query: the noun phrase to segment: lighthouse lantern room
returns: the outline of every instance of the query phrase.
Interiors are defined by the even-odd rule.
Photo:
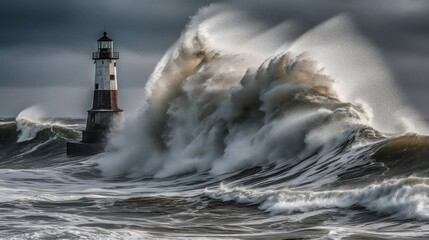
[[[104,32],[102,37],[97,41],[98,45],[98,51],[91,54],[95,64],[95,81],[93,99],[93,106],[88,112],[86,128],[82,133],[82,142],[67,142],[67,155],[91,155],[103,151],[107,140],[107,136],[112,130],[112,126],[118,124],[123,121],[123,110],[119,109],[119,104],[117,78],[116,64],[119,57],[119,53],[113,51],[113,40],[108,37],[106,32]]]

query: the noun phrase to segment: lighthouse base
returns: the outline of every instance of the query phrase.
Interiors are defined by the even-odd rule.
[[[85,156],[94,155],[99,153],[104,152],[106,144],[107,143],[93,143],[73,142],[67,142],[67,155],[72,156]]]

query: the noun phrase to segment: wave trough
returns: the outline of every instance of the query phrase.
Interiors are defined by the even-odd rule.
[[[84,119],[46,119],[40,107],[25,108],[15,119],[0,120],[0,190],[5,193],[0,202],[0,231],[4,229],[6,238],[112,238],[116,239],[143,238],[187,239],[191,238],[276,239],[306,239],[427,238],[429,215],[429,141],[426,124],[404,101],[377,49],[357,31],[351,18],[345,14],[336,16],[304,31],[296,22],[288,21],[272,26],[260,22],[225,3],[202,8],[190,21],[175,44],[170,48],[158,64],[146,86],[143,106],[137,117],[128,120],[121,132],[111,136],[108,148],[116,150],[89,157],[65,157],[65,141],[79,139]]]

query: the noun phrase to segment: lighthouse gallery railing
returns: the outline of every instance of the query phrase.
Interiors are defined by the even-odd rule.
[[[92,59],[119,59],[119,52],[93,52],[92,55]]]

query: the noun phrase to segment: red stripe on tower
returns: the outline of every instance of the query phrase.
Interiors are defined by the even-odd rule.
[[[110,132],[113,125],[123,121],[123,111],[119,107],[119,101],[117,83],[117,78],[116,63],[119,58],[119,52],[113,52],[113,40],[108,37],[106,32],[104,32],[102,37],[98,41],[98,51],[91,54],[95,64],[95,80],[93,100],[93,107],[88,112],[86,128],[83,132],[83,138],[81,142],[67,142],[67,155],[92,155],[104,151],[104,147],[107,141],[107,137]]]

